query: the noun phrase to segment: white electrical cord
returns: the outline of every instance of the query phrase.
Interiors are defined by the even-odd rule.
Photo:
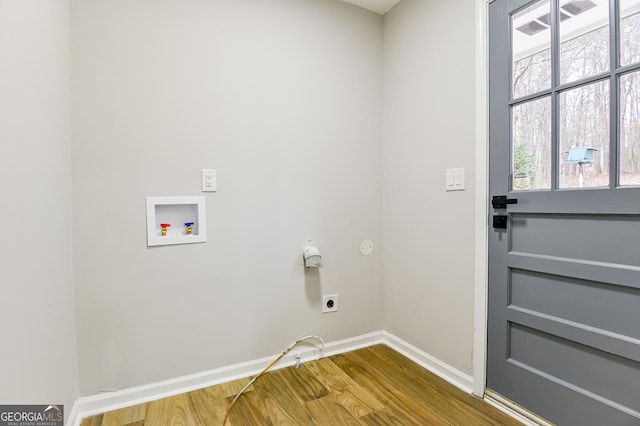
[[[241,395],[259,378],[267,372],[274,366],[292,349],[301,342],[305,340],[312,339],[318,340],[321,344],[321,350],[317,360],[321,359],[324,353],[325,345],[323,339],[316,335],[307,335],[298,339],[290,345],[270,364],[257,375],[250,380],[238,393],[232,401],[228,408],[223,422],[223,426],[227,424],[226,423],[232,408]]]

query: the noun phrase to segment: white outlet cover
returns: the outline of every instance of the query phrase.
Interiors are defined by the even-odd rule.
[[[323,296],[323,300],[322,313],[326,313],[337,312],[338,310],[338,297],[337,293],[332,295],[325,295]],[[327,304],[331,299],[334,302],[332,307],[328,307]]]
[[[201,190],[204,192],[217,192],[217,174],[216,170],[212,169],[201,169]]]
[[[368,256],[372,253],[374,249],[374,245],[372,241],[368,239],[366,239],[361,242],[360,246],[360,250],[363,256]]]

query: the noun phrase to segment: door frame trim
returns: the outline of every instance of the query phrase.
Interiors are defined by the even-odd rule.
[[[476,171],[475,178],[476,182],[475,205],[475,260],[474,283],[474,324],[472,361],[473,383],[473,393],[480,397],[484,396],[486,384],[488,289],[488,171],[488,62],[488,5],[495,0],[475,0],[476,18],[475,30],[476,36],[475,61],[475,79],[476,83],[475,96],[475,148],[476,152],[475,161]]]

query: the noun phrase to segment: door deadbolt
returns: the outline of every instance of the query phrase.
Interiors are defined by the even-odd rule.
[[[494,215],[493,218],[493,227],[497,229],[505,229],[507,228],[508,216],[504,215]]]

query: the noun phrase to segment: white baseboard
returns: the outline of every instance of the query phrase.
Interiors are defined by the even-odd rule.
[[[79,425],[82,419],[79,415],[79,407],[78,400],[76,400],[73,405],[70,412],[67,415],[66,425]]]
[[[384,343],[398,352],[422,366],[433,373],[464,391],[471,394],[473,390],[473,377],[462,372],[421,350],[401,339],[383,330],[384,339]]]
[[[254,375],[258,373],[280,354],[272,356],[167,380],[107,393],[79,398],[74,405],[68,419],[67,426],[79,426],[82,419],[90,416],[179,394]],[[466,392],[471,394],[473,387],[472,377],[456,369],[386,331],[380,331],[337,341],[325,343],[324,357],[352,351],[377,344],[385,344],[400,353]],[[294,365],[296,354],[300,354],[302,362],[316,359],[319,354],[319,348],[307,345],[301,345],[284,357],[273,369],[278,369]]]
[[[88,417],[114,410],[192,391],[257,374],[280,354],[246,362],[240,363],[211,370],[135,387],[97,395],[79,398],[74,405],[72,412],[73,416],[69,416],[67,426],[79,426],[82,419]],[[379,331],[355,337],[326,343],[324,357],[347,352],[385,342],[383,332]],[[273,369],[275,370],[293,365],[296,361],[295,355],[300,353],[302,362],[316,359],[320,351],[317,347],[302,344],[284,357]]]

